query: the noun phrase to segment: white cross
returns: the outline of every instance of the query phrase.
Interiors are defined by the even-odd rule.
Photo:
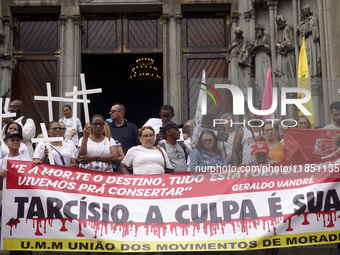
[[[45,124],[44,123],[40,123],[41,128],[43,136],[43,138],[32,138],[32,143],[36,143],[43,142],[45,143],[47,148],[49,152],[48,155],[50,164],[54,165],[55,164],[53,156],[51,150],[51,146],[50,142],[52,142],[63,141],[63,137],[48,137],[48,135]]]
[[[0,98],[0,122],[2,126],[2,119],[4,118],[8,118],[15,117],[16,115],[16,113],[12,113],[8,112],[9,98],[6,98],[4,110],[5,111],[4,115],[2,112],[3,110],[2,108],[3,100],[4,99]],[[2,139],[2,131],[0,131],[0,142],[3,142]],[[0,145],[0,158],[2,158],[2,150]],[[7,102],[7,107],[6,105]],[[1,143],[0,144],[1,146]]]
[[[48,101],[49,120],[49,121],[53,121],[53,116],[52,101],[61,102],[68,102],[79,103],[83,103],[84,101],[82,99],[58,97],[52,97],[51,92],[51,87],[50,83],[46,83],[47,89],[47,96],[34,96],[34,100],[41,101]],[[87,103],[90,103],[90,100],[88,100]]]
[[[83,73],[80,75],[82,90],[78,91],[70,92],[66,92],[65,95],[66,96],[82,95],[83,97],[84,112],[85,118],[85,123],[89,123],[90,122],[88,106],[87,101],[87,94],[92,94],[99,93],[103,92],[101,88],[95,89],[86,90],[85,77]]]

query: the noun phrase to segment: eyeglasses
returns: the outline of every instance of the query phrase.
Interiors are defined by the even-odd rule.
[[[67,129],[65,128],[60,127],[59,129],[63,131]]]
[[[112,114],[116,112],[120,112],[120,110],[110,110],[109,113]]]
[[[151,138],[155,136],[152,134],[146,134],[141,136],[144,138]]]
[[[211,138],[209,139],[204,139],[201,141],[205,144],[206,143],[212,143],[213,141],[213,139]]]
[[[160,115],[161,118],[171,118],[173,116],[171,115]]]
[[[60,131],[64,129],[60,127],[55,127],[50,129],[50,130],[56,131]]]
[[[100,123],[91,123],[92,125],[97,126],[102,126],[106,123],[102,122]]]

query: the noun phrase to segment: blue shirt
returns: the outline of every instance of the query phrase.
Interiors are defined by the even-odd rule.
[[[115,122],[107,123],[109,124],[111,133],[113,138],[121,143],[124,152],[126,155],[127,150],[134,146],[140,145],[139,144],[138,133],[138,129],[136,125],[125,120],[125,121],[121,126],[117,126],[113,123]]]
[[[217,154],[215,151],[212,155],[205,150],[203,149],[201,154],[198,150],[199,149],[194,149],[190,154],[190,171],[199,171],[199,170],[203,171],[209,169],[206,167],[215,167],[219,166],[220,167],[227,166],[225,157],[221,154]],[[215,168],[211,168],[212,171]]]

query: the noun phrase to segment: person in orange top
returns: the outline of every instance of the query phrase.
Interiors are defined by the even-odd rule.
[[[263,125],[262,130],[263,128],[263,135],[266,139],[266,141],[269,147],[269,154],[268,158],[277,162],[277,163],[281,163],[285,162],[286,158],[285,148],[284,141],[279,142],[278,131],[277,126],[272,124],[271,122],[268,122]]]

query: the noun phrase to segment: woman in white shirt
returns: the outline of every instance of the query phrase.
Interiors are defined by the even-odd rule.
[[[120,171],[125,174],[129,174],[129,168],[133,166],[133,174],[164,174],[166,169],[173,169],[173,168],[168,158],[167,154],[163,149],[158,146],[154,146],[154,139],[155,135],[154,130],[151,126],[145,126],[140,129],[138,136],[142,145],[135,146],[129,149],[126,155],[122,161],[120,167]]]
[[[20,124],[15,122],[11,122],[7,124],[4,129],[4,136],[6,136],[9,132],[14,131],[19,133],[22,134],[22,128]],[[31,158],[27,147],[24,143],[21,142],[20,145],[19,152],[21,155],[25,155],[26,157]],[[4,141],[1,142],[2,157],[4,157],[9,154],[9,149]]]
[[[51,152],[53,156],[56,165],[60,165],[72,167],[76,167],[76,153],[74,148],[71,144],[64,141],[59,141],[57,142],[50,142],[51,146]],[[48,151],[44,142],[40,142],[37,146],[34,152],[33,158],[35,163],[47,163],[48,155]],[[52,121],[47,124],[47,131],[49,137],[62,137],[62,129],[57,121]]]
[[[107,137],[103,135],[104,125],[105,125],[103,116],[99,114],[91,116],[91,124],[89,123],[86,124],[84,129],[83,136],[79,142],[78,159],[80,163],[79,167],[87,169],[102,171],[112,172],[112,162],[117,161],[118,154],[116,146],[115,140]]]

